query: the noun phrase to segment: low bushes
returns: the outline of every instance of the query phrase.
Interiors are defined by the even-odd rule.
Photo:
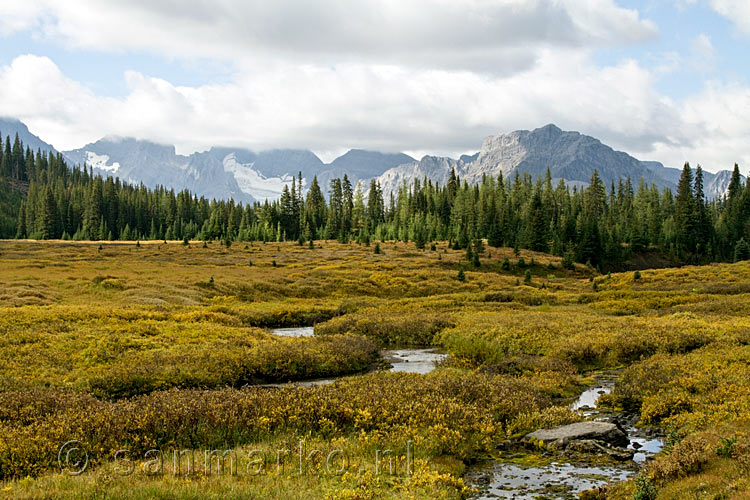
[[[547,356],[570,361],[580,369],[611,367],[640,360],[661,352],[672,353],[683,353],[699,348],[722,336],[730,337],[737,328],[733,322],[727,322],[719,328],[706,321],[682,314],[659,317],[611,316],[593,312],[584,306],[561,306],[518,309],[511,304],[500,304],[496,310],[467,312],[457,315],[456,326],[440,333],[437,340],[448,348],[457,357],[469,360],[476,365],[501,363],[511,355]]]
[[[385,346],[397,345],[401,346],[410,345],[432,345],[435,334],[451,324],[449,317],[446,313],[432,311],[421,309],[417,310],[412,306],[391,306],[387,307],[361,309],[356,312],[335,318],[324,323],[315,325],[315,335],[328,335],[348,332],[368,337]]]
[[[750,421],[750,346],[727,343],[711,345],[686,354],[672,355],[662,354],[635,364],[624,371],[620,382],[611,396],[605,399],[613,404],[640,411],[642,423],[649,425],[660,425],[677,429],[683,434],[722,423],[737,421]]]
[[[157,311],[75,307],[17,308],[12,315],[0,315],[0,389],[18,389],[38,387],[59,387],[87,391],[101,397],[126,397],[169,388],[236,386],[264,381],[282,381],[334,376],[362,371],[376,360],[377,344],[363,337],[338,335],[320,338],[279,338],[261,329],[244,327],[236,314],[215,304],[215,308],[169,313]]]
[[[0,470],[5,478],[37,474],[55,465],[58,446],[73,438],[83,442],[94,464],[111,457],[117,449],[127,448],[138,456],[150,448],[180,447],[190,449],[238,446],[281,433],[332,437],[353,435],[372,443],[401,443],[411,439],[421,452],[430,456],[450,455],[463,459],[493,448],[496,440],[509,429],[517,430],[529,426],[522,423],[566,421],[572,417],[568,411],[546,412],[537,417],[532,415],[549,405],[549,398],[529,384],[512,377],[494,377],[445,371],[425,376],[410,374],[381,373],[345,379],[330,386],[266,389],[254,387],[242,389],[160,391],[130,399],[111,402],[72,392],[45,390],[0,393],[0,430],[5,445],[0,448]]]

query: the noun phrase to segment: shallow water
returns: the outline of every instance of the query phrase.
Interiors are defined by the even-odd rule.
[[[612,376],[600,379],[598,384],[584,391],[575,402],[570,405],[570,408],[574,410],[581,410],[586,417],[596,417],[599,413],[597,406],[598,399],[601,395],[611,393],[614,387],[615,380]],[[627,448],[633,450],[637,450],[632,460],[637,463],[642,463],[662,449],[664,441],[660,438],[650,438],[643,435],[641,431],[631,425],[624,429],[628,435],[630,442]]]
[[[436,368],[436,364],[445,359],[447,355],[439,352],[433,348],[417,348],[413,349],[398,349],[383,351],[382,354],[384,358],[392,364],[390,372],[401,372],[425,374],[430,372]]]
[[[633,461],[637,463],[642,463],[663,449],[664,443],[662,438],[650,438],[634,435],[635,429],[631,428],[626,428],[627,433],[628,432],[631,443],[628,447],[628,449],[637,449],[633,445],[634,442],[640,445],[633,457]]]
[[[411,348],[409,349],[397,349],[380,351],[381,356],[393,366],[387,371],[396,372],[404,372],[425,374],[435,369],[437,363],[445,359],[448,354],[440,353],[434,348]],[[289,337],[314,337],[314,326],[307,327],[279,328],[270,329],[270,332],[275,335]],[[263,384],[264,387],[284,387],[289,385],[308,386],[328,385],[347,376],[270,384]]]
[[[511,464],[495,462],[485,473],[491,474],[490,486],[479,498],[483,499],[496,498],[509,498],[523,500],[531,500],[539,498],[577,498],[577,493],[584,490],[595,488],[609,481],[621,481],[627,479],[631,472],[608,466],[584,466],[555,462],[543,467],[527,467]]]
[[[601,384],[590,388],[583,392],[575,402],[570,405],[571,410],[582,410],[585,414],[588,412],[595,413],[598,399],[601,395],[610,393],[612,391],[612,387]]]
[[[304,327],[278,328],[272,329],[271,328],[270,332],[275,335],[287,337],[310,337],[314,336],[314,326],[306,326]]]
[[[616,482],[625,480],[637,472],[633,462],[640,464],[662,449],[663,443],[661,439],[647,437],[634,427],[626,427],[626,431],[630,442],[629,449],[637,450],[631,462],[622,465],[596,466],[555,462],[545,466],[529,467],[498,461],[488,465],[477,467],[468,474],[469,480],[480,489],[479,495],[473,498],[480,500],[495,498],[533,499],[537,498],[554,499],[570,499],[577,498],[577,492],[598,487],[610,482]],[[596,418],[600,413],[596,406],[599,396],[612,392],[616,378],[610,375],[598,380],[596,385],[584,391],[569,407],[574,410],[580,410],[588,417]],[[486,484],[482,487],[475,478],[483,476]],[[641,447],[633,446],[634,442]]]

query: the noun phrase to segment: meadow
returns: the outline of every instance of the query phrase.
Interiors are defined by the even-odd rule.
[[[750,316],[750,262],[601,275],[581,264],[566,270],[558,257],[522,250],[484,248],[478,268],[444,241],[420,251],[411,243],[382,242],[378,254],[372,246],[331,242],[222,245],[218,243],[2,241],[0,251],[0,496],[11,498],[300,498],[355,499],[386,498],[465,498],[471,493],[462,478],[466,465],[497,454],[497,442],[543,427],[578,421],[584,417],[568,409],[569,401],[589,382],[592,370],[623,369],[614,392],[602,399],[610,408],[641,414],[641,425],[660,427],[668,436],[668,448],[647,465],[640,478],[608,489],[604,498],[646,498],[650,487],[659,498],[746,498],[750,491]],[[257,452],[266,474],[173,473],[119,474],[115,452],[128,449],[136,471],[144,471],[148,450],[228,450],[239,458]],[[437,346],[449,353],[448,361],[426,375],[383,372],[378,350],[395,346]],[[343,449],[353,462],[341,475],[325,468],[325,453],[305,458],[301,474],[292,459],[280,473],[278,449],[294,450],[302,441],[307,449]],[[58,449],[68,440],[79,440],[91,460],[84,474],[73,476],[59,470]],[[315,325],[315,337],[289,338],[272,335],[268,328]],[[263,384],[342,376],[333,385],[268,387]],[[391,450],[400,474],[375,473],[390,463],[377,450]],[[408,461],[412,474],[402,473]]]

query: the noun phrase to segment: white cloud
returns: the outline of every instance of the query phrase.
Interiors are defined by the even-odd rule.
[[[712,42],[710,36],[704,33],[700,33],[693,41],[691,45],[689,61],[691,68],[694,70],[704,74],[710,73],[715,67],[715,50]]]
[[[714,48],[710,36],[702,32],[693,42],[692,46],[694,51],[704,57],[713,57],[714,53]]]
[[[257,150],[278,147],[310,148],[329,157],[345,148],[415,151],[454,155],[478,149],[485,135],[555,123],[565,129],[581,131],[644,159],[656,159],[674,167],[687,160],[715,171],[737,161],[750,164],[744,139],[750,132],[740,112],[750,108],[747,87],[715,83],[696,96],[675,102],[656,90],[655,81],[681,63],[679,53],[652,70],[631,59],[603,67],[595,62],[590,45],[634,43],[655,35],[656,28],[633,11],[619,8],[610,0],[518,0],[453,2],[447,0],[403,2],[383,1],[352,2],[321,0],[307,11],[292,1],[243,3],[155,2],[145,0],[103,4],[82,0],[64,8],[45,0],[30,2],[34,16],[0,16],[0,30],[33,29],[76,46],[112,51],[145,50],[178,57],[206,56],[235,62],[235,73],[229,83],[184,87],[131,70],[123,75],[128,91],[123,98],[103,97],[68,77],[49,58],[21,55],[0,70],[0,109],[25,121],[36,134],[61,149],[73,149],[107,135],[128,136],[176,145],[179,152],[188,153],[215,145],[242,146]],[[693,54],[708,60],[714,55],[710,37],[700,34],[693,42]]]
[[[7,2],[2,7],[2,15],[0,15],[0,35],[7,35],[32,28],[40,22],[40,18],[43,14],[43,8],[39,1],[35,0],[30,0],[22,2]]]
[[[750,135],[750,123],[747,119],[747,111],[750,107],[750,88],[737,84],[724,84],[712,81],[701,93],[688,99],[680,105],[681,125],[687,139],[686,143],[679,145],[657,145],[656,154],[658,158],[670,158],[670,165],[677,166],[688,160],[693,164],[699,163],[711,170],[731,169],[734,164],[738,162],[743,172],[749,172],[750,162],[750,150],[747,139]]]
[[[56,0],[33,0],[30,11],[14,10],[0,17],[6,30],[28,28],[33,21],[37,32],[75,47],[97,50],[137,50],[178,57],[208,57],[255,64],[281,58],[288,62],[327,65],[347,63],[405,64],[427,68],[469,69],[504,74],[526,69],[533,64],[539,50],[549,47],[581,47],[636,43],[653,38],[658,33],[654,23],[639,18],[637,11],[620,8],[611,0],[416,0],[406,2],[399,0],[320,0],[305,2],[297,0],[203,1],[178,1],[124,0],[117,2],[82,0],[73,3]]]
[[[708,0],[709,4],[714,10],[728,19],[745,35],[750,35],[750,2],[747,0]]]
[[[737,160],[745,170],[750,160],[745,138],[750,137],[750,125],[743,112],[750,108],[750,89],[737,85],[711,84],[703,93],[676,103],[655,91],[653,74],[633,61],[598,69],[584,53],[548,51],[540,55],[538,66],[523,74],[503,78],[464,72],[413,70],[392,66],[344,65],[335,69],[309,66],[281,65],[261,78],[247,74],[230,84],[182,87],[135,72],[125,74],[130,93],[120,99],[99,96],[64,75],[50,59],[29,55],[17,57],[10,65],[0,68],[0,109],[25,121],[34,132],[60,149],[74,149],[109,134],[128,136],[176,145],[180,152],[187,153],[217,145],[245,146],[256,150],[277,147],[309,148],[318,151],[357,147],[387,151],[426,151],[435,154],[454,154],[479,149],[483,136],[553,122],[565,129],[578,130],[643,159],[656,159],[674,167],[685,161],[703,164],[709,171],[729,167]]]

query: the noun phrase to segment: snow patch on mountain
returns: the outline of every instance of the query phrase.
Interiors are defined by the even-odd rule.
[[[96,169],[107,172],[112,173],[116,173],[120,168],[120,162],[113,162],[109,165],[110,157],[105,154],[101,154],[101,155],[91,151],[86,151],[86,164]]]
[[[242,191],[249,194],[255,199],[259,201],[271,201],[279,198],[282,192],[284,186],[292,182],[293,176],[287,174],[277,177],[273,177],[267,178],[253,168],[254,162],[248,163],[241,163],[237,161],[235,153],[229,153],[223,160],[223,167],[225,172],[231,173]]]

